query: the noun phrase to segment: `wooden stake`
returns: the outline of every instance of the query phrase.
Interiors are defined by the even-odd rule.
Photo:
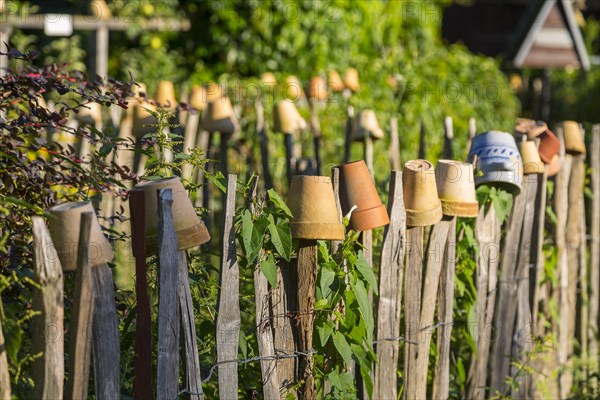
[[[347,113],[347,120],[345,130],[345,140],[344,153],[343,162],[347,164],[350,160],[351,155],[352,133],[352,126],[354,115],[354,110],[352,106],[348,106]]]
[[[314,150],[314,154],[317,166],[316,176],[320,176],[322,172],[321,146],[322,137],[319,117],[318,115],[318,111],[315,104],[312,101],[310,104],[310,124],[311,130],[313,134]]]
[[[419,400],[425,397],[418,397],[418,386],[416,370],[418,353],[422,348],[420,345],[420,330],[421,294],[423,266],[423,241],[424,227],[409,227],[407,230],[407,244],[405,290],[405,304],[404,311],[405,327],[404,338],[405,342],[404,349],[404,400]]]
[[[0,313],[0,400],[11,400],[11,388],[6,348],[6,343],[3,332],[2,325],[2,321],[3,317]]]
[[[220,139],[220,153],[221,171],[225,177],[228,175],[228,167],[229,163],[228,158],[229,160],[228,153],[228,143],[230,139],[231,135],[227,134],[222,134],[221,132]]]
[[[137,305],[136,310],[135,360],[134,365],[135,376],[133,393],[136,400],[152,398],[152,367],[151,318],[146,271],[145,228],[145,199],[143,190],[131,190],[130,195],[131,225],[133,253],[136,259],[136,278],[135,285]]]
[[[420,125],[419,147],[418,154],[418,158],[421,159],[425,159],[426,157],[426,137],[425,139],[426,134],[424,122],[421,118]]]
[[[173,222],[172,209],[173,197],[170,189],[163,189],[158,191],[158,230],[159,262],[159,298],[158,331],[157,388],[157,398],[166,399],[174,399],[178,397],[179,365],[179,337],[180,331],[179,298],[179,265],[178,242]]]
[[[363,157],[368,168],[372,176],[374,176],[373,161],[373,141],[370,135],[366,135],[363,140],[363,146],[364,153]]]
[[[377,330],[376,334],[377,342],[376,348],[377,362],[375,366],[373,399],[397,399],[397,380],[396,371],[398,366],[399,350],[399,341],[382,340],[384,339],[400,337],[400,329],[402,294],[402,286],[404,271],[404,257],[406,234],[406,215],[404,207],[402,183],[402,172],[393,170],[391,176],[388,203],[388,213],[390,217],[390,223],[385,229],[381,253],[381,260],[379,274],[379,295],[377,315]]]
[[[497,269],[500,258],[500,251],[501,227],[493,206],[486,211],[484,206],[481,206],[476,222],[475,235],[479,245],[479,253],[477,261],[477,298],[476,303],[477,329],[474,337],[476,352],[472,360],[467,380],[466,398],[477,400],[483,400],[485,397],[487,377],[487,366],[490,353],[489,349],[493,338],[491,331],[496,301],[497,285]]]
[[[390,120],[390,136],[391,138],[389,154],[390,157],[391,167],[393,171],[399,171],[401,168],[400,143],[399,138],[397,117],[393,116]]]
[[[235,399],[238,395],[238,381],[237,362],[240,328],[239,285],[239,268],[237,262],[234,221],[236,188],[237,176],[233,174],[228,175],[226,198],[223,211],[224,218],[223,227],[220,284],[218,299],[218,312],[216,324],[217,362],[221,363],[218,368],[219,397],[223,399]]]
[[[423,399],[427,398],[427,381],[431,340],[434,330],[432,327],[436,305],[436,302],[441,271],[444,263],[444,253],[447,241],[451,218],[445,217],[441,221],[432,226],[430,234],[424,284],[421,299],[421,303],[419,333],[418,339],[419,343],[419,350],[416,355],[416,368],[410,372],[416,375],[414,379],[416,383],[414,399]],[[410,375],[407,379],[411,379]]]
[[[64,310],[63,273],[57,253],[44,220],[40,217],[32,217],[35,260],[35,281],[41,287],[34,289],[33,309],[41,314],[33,316],[33,354],[43,353],[41,357],[35,360],[32,370],[32,376],[35,386],[32,397],[39,399],[59,399],[63,397],[64,368]],[[1,392],[11,384],[9,380],[4,381],[1,376],[4,373],[8,374],[8,365],[2,363],[2,359],[7,354],[3,350],[0,354],[0,393],[0,399],[5,399]],[[0,348],[5,344],[0,336]]]
[[[261,156],[262,166],[262,175],[264,179],[265,185],[265,192],[269,189],[273,188],[269,158],[268,143],[266,132],[266,127],[264,119],[264,109],[263,105],[261,101],[257,101],[255,107],[257,116],[256,127],[259,137],[259,143]]]
[[[294,152],[294,139],[292,133],[288,134],[284,134],[285,144],[286,169],[286,174],[288,185],[291,184],[292,177],[295,175],[295,160],[293,152]]]
[[[442,400],[447,400],[449,396],[450,364],[450,351],[453,320],[453,307],[454,293],[456,252],[456,217],[452,217],[449,221],[447,241],[445,246],[444,255],[438,294],[438,318],[441,328],[438,332],[437,341],[437,351],[438,357],[435,370],[433,383],[432,398]]]
[[[182,150],[184,154],[190,154],[190,150],[195,146],[197,138],[197,134],[199,125],[200,117],[200,111],[190,112],[189,111],[185,127],[184,135],[183,148]],[[185,163],[182,167],[181,175],[183,179],[187,180],[191,179],[193,170],[193,166],[189,163]]]
[[[94,293],[93,340],[92,346],[93,352],[95,394],[97,399],[115,399],[120,397],[120,357],[119,324],[115,301],[114,285],[112,271],[108,265],[104,263],[92,268],[92,276]]]
[[[592,194],[590,220],[591,221],[590,230],[591,235],[590,242],[590,303],[588,331],[590,358],[595,361],[592,365],[598,366],[599,349],[598,336],[598,327],[600,323],[600,125],[593,125],[592,133],[591,146],[589,151],[591,174],[591,188]],[[597,378],[592,378],[597,386]]]
[[[316,240],[307,240],[301,239],[299,244],[297,274],[298,272],[298,294],[297,296],[299,309],[298,322],[298,335],[299,351],[307,354],[299,357],[299,376],[302,381],[301,391],[303,400],[312,400],[316,399],[316,394],[313,373],[312,346],[315,294],[315,285],[317,273],[317,244]]]
[[[87,398],[92,342],[92,323],[94,311],[92,271],[89,261],[88,250],[90,233],[92,222],[95,217],[92,213],[83,213],[81,217],[77,269],[75,279],[74,304],[72,313],[71,330],[69,345],[69,355],[68,364],[69,378],[66,385],[65,394],[65,399],[72,400]]]
[[[179,266],[178,270],[179,276],[179,302],[184,346],[185,388],[191,393],[187,398],[191,400],[204,400],[198,352],[196,329],[195,325],[196,321],[190,287],[186,255],[186,251],[179,251]]]
[[[472,139],[473,139],[477,132],[476,120],[474,117],[470,117],[472,118],[469,118],[469,129],[468,133],[467,152],[470,150]]]
[[[518,194],[514,196],[512,208],[503,249],[502,250],[501,268],[499,272],[500,279],[499,283],[496,312],[494,316],[494,324],[497,330],[496,340],[493,344],[491,356],[491,385],[492,395],[496,391],[505,395],[508,389],[506,380],[510,373],[511,349],[517,306],[515,300],[517,296],[517,267],[518,253],[527,196],[523,190]]]
[[[531,241],[531,257],[530,270],[532,274],[530,293],[531,297],[532,320],[534,324],[538,325],[538,314],[541,295],[541,281],[542,273],[545,263],[543,252],[544,231],[544,227],[546,211],[547,183],[547,169],[539,177],[534,213],[534,218],[533,233]]]
[[[454,135],[453,130],[453,121],[451,116],[447,116],[444,120],[445,133],[444,140],[444,149],[443,154],[445,159],[454,159],[453,154],[452,143]]]

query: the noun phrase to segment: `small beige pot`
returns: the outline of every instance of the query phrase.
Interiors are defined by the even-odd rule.
[[[220,100],[226,96],[226,91],[223,85],[214,82],[210,82],[206,87],[206,98],[207,104],[213,102]]]
[[[62,204],[52,207],[49,211],[49,230],[60,260],[62,267],[64,271],[73,271],[77,269],[77,260],[80,232],[81,216],[83,213],[90,212],[94,214],[91,228],[88,252],[91,265],[94,266],[112,261],[114,257],[114,253],[110,244],[104,235],[97,219],[96,214],[91,202],[71,202]]]
[[[159,105],[164,108],[174,109],[176,107],[177,103],[174,85],[172,81],[161,81],[158,86],[155,97],[155,102]]]
[[[173,197],[172,212],[174,224],[178,240],[178,246],[179,250],[184,250],[198,246],[207,242],[210,240],[210,235],[202,220],[197,216],[192,203],[178,176],[161,179],[144,182],[136,185],[134,189],[139,189],[144,191],[145,197],[145,221],[146,253],[148,256],[157,254],[158,250],[158,190],[165,189],[171,189]]]
[[[321,76],[317,76],[310,79],[308,94],[310,98],[316,101],[322,101],[327,99],[328,93],[328,88],[326,82]]]
[[[132,125],[132,135],[138,139],[150,133],[156,132],[158,128],[155,126],[151,126],[158,124],[158,119],[153,116],[148,110],[155,112],[157,111],[155,106],[147,102],[138,102],[132,106],[132,116],[133,120]]]
[[[305,97],[306,97],[302,86],[302,82],[295,76],[288,76],[286,79],[286,86],[285,91],[286,97],[294,101],[298,101]]]
[[[336,92],[341,92],[345,89],[345,85],[339,73],[335,70],[330,70],[328,74],[328,87],[331,91]]]
[[[93,102],[84,105],[78,109],[78,113],[73,116],[79,123],[95,126],[102,122],[102,107],[99,103]]]
[[[290,226],[293,238],[299,239],[332,240],[343,240],[345,236],[344,227],[340,222],[330,177],[318,176],[304,176],[296,175],[292,179],[286,202],[292,213],[293,217],[290,221]]]
[[[307,124],[298,111],[295,105],[295,103],[290,100],[282,100],[273,105],[274,129],[277,132],[288,134],[293,134],[307,128]]]
[[[567,152],[577,154],[586,154],[586,149],[585,144],[583,136],[583,131],[579,123],[572,121],[564,121],[562,124],[564,137],[565,149]]]
[[[531,119],[525,118],[517,118],[516,124],[514,129],[516,134],[520,134],[527,135],[528,139],[533,139],[539,136],[547,130],[548,128],[546,123],[542,121],[536,121]]]
[[[379,125],[376,114],[373,110],[363,110],[356,116],[352,127],[352,141],[362,141],[366,136],[370,136],[374,140],[382,139],[384,135],[383,131]]]
[[[359,75],[357,69],[353,68],[347,68],[344,75],[344,80],[345,86],[349,89],[354,92],[358,92],[360,88],[359,77]]]
[[[403,186],[404,201],[408,226],[427,226],[432,225],[438,222],[442,219],[443,215],[441,202],[438,196],[435,172],[432,163],[426,160],[419,159],[409,161],[405,163],[402,176]]]
[[[467,163],[451,160],[439,160],[435,169],[435,176],[438,195],[441,201],[443,214],[445,215],[461,217],[477,217],[479,209],[476,193],[473,166],[471,163]]]
[[[521,156],[523,162],[524,170],[523,170],[525,175],[530,174],[540,174],[544,173],[545,169],[545,165],[542,161],[537,147],[534,141],[528,140],[530,141],[523,141],[518,143],[518,145]]]
[[[202,127],[209,132],[213,133],[218,132],[222,134],[233,134],[239,130],[239,124],[235,114],[229,97],[225,96],[209,103],[206,110],[203,114],[202,119]]]
[[[208,101],[206,90],[201,86],[196,85],[192,87],[189,99],[190,106],[197,110],[203,110],[206,108]]]
[[[272,72],[266,72],[261,75],[260,79],[263,84],[269,86],[274,86],[277,84],[277,80],[275,76]]]

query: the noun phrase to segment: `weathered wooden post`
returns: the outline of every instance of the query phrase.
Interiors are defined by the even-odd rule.
[[[316,175],[322,175],[322,160],[321,156],[322,138],[320,122],[317,108],[315,103],[311,102],[310,105],[310,125],[311,131],[313,135],[314,153],[314,157],[316,161]]]
[[[590,341],[589,350],[590,357],[594,360],[598,360],[599,352],[598,336],[597,328],[600,323],[600,125],[597,124],[593,126],[592,132],[591,147],[589,152],[589,156],[591,172],[591,185],[592,197],[591,201],[590,252],[590,296],[589,300],[590,308],[589,315],[588,336]]]
[[[344,155],[343,160],[344,163],[348,163],[350,161],[351,153],[352,135],[354,119],[354,109],[352,106],[348,106],[347,113],[347,119],[345,129]]]
[[[180,329],[179,298],[179,265],[178,242],[174,227],[172,210],[173,196],[171,189],[159,189],[158,194],[158,244],[159,266],[159,298],[157,376],[157,398],[173,399],[178,397],[179,363],[179,343]]]
[[[259,144],[261,156],[262,170],[262,174],[264,178],[265,192],[274,187],[273,184],[271,174],[271,167],[269,159],[268,142],[266,132],[266,125],[264,117],[264,107],[260,99],[255,102],[256,118],[256,131],[259,137]]]
[[[361,141],[363,145],[363,158],[371,174],[374,175],[373,164],[373,141],[383,138],[384,134],[377,120],[377,116],[373,110],[362,110],[356,117],[353,123],[352,140]]]
[[[220,287],[218,299],[218,312],[216,324],[217,362],[221,363],[218,368],[219,397],[225,399],[235,399],[238,395],[238,385],[237,358],[240,329],[239,284],[239,268],[237,262],[234,223],[237,175],[228,174],[226,197],[223,212],[223,228],[221,262]]]
[[[444,120],[445,133],[444,138],[444,146],[443,155],[445,159],[453,159],[453,153],[452,142],[454,137],[453,126],[453,122],[452,117],[446,116]]]
[[[11,400],[11,387],[10,380],[6,347],[6,343],[3,332],[2,325],[2,315],[0,315],[0,400]]]
[[[40,287],[34,291],[33,309],[41,313],[33,317],[33,354],[43,353],[41,357],[33,363],[32,377],[35,383],[33,398],[63,398],[64,364],[64,336],[63,273],[57,253],[45,223],[41,217],[32,217],[35,259],[35,279]],[[2,351],[0,358],[0,374],[8,374],[8,365],[2,363],[2,358],[6,356],[6,352]],[[10,382],[0,378],[0,392],[10,387]],[[0,336],[0,346],[4,345],[4,340]],[[7,398],[0,393],[0,400]]]
[[[288,184],[290,184],[292,178],[296,173],[296,158],[294,148],[294,134],[298,134],[307,126],[306,122],[299,113],[294,103],[290,100],[283,100],[276,103],[273,108],[274,126],[274,130],[284,134],[284,139],[286,163],[286,175]]]
[[[399,355],[399,342],[388,338],[400,338],[400,332],[402,293],[402,286],[404,271],[404,257],[406,234],[406,214],[404,206],[402,183],[402,172],[393,170],[391,176],[388,203],[388,213],[390,217],[390,223],[385,230],[381,253],[381,261],[379,273],[379,305],[377,311],[377,321],[376,344],[377,363],[375,367],[374,380],[373,398],[378,399],[397,398],[397,378],[396,373]]]
[[[392,171],[400,171],[401,165],[400,147],[400,143],[398,129],[398,122],[397,117],[393,116],[390,120],[390,146],[389,153]]]
[[[467,151],[471,150],[470,149],[471,143],[473,139],[477,132],[477,127],[476,120],[474,117],[470,117],[472,118],[469,118],[469,128],[468,132]]]
[[[419,146],[418,154],[418,158],[421,159],[425,159],[426,157],[426,134],[425,125],[423,119],[421,119],[420,122]]]
[[[293,238],[300,239],[298,254],[297,276],[298,326],[298,350],[301,354],[299,361],[299,371],[298,375],[301,382],[300,392],[303,399],[316,399],[316,393],[314,388],[312,345],[316,278],[318,265],[317,240],[344,240],[344,227],[339,222],[333,190],[330,178],[321,176],[295,176],[292,180],[288,193],[287,203],[292,213],[293,217],[290,222],[290,226]]]

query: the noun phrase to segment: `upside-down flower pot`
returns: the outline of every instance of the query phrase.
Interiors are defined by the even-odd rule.
[[[352,128],[352,141],[362,141],[365,137],[370,136],[374,140],[382,139],[384,135],[383,131],[379,125],[376,114],[373,110],[364,110],[356,115]]]
[[[260,79],[263,84],[269,86],[273,86],[277,84],[277,80],[275,76],[272,72],[266,72],[261,75]]]
[[[522,141],[518,145],[524,167],[523,171],[525,175],[530,174],[540,174],[544,173],[545,169],[545,165],[542,161],[540,157],[538,149],[534,141]]]
[[[102,118],[102,106],[96,102],[91,102],[93,103],[88,103],[80,107],[75,115],[75,119],[81,123],[93,126],[101,122]]]
[[[533,139],[539,136],[543,133],[548,129],[547,124],[543,121],[536,121],[531,119],[523,118],[518,118],[515,127],[515,133],[520,134],[527,135],[528,139]]]
[[[468,161],[475,164],[475,182],[476,186],[487,184],[502,188],[514,193],[520,192],[522,183],[523,173],[523,166],[520,154],[513,136],[509,133],[498,131],[490,131],[474,136],[469,154]]]
[[[340,201],[343,214],[346,216],[353,206],[358,207],[352,212],[349,227],[356,231],[364,231],[387,225],[389,224],[389,218],[386,207],[383,205],[377,192],[366,163],[362,160],[338,166],[340,173]]]
[[[135,138],[139,139],[149,133],[155,132],[158,129],[154,126],[149,126],[158,124],[158,121],[148,110],[156,112],[156,107],[148,102],[145,97],[140,94],[142,93],[146,94],[146,86],[142,83],[138,83],[139,87],[134,95],[129,99],[132,122],[132,134]]]
[[[77,259],[80,233],[81,215],[84,213],[89,212],[93,213],[88,250],[89,260],[92,266],[110,262],[114,257],[114,253],[110,244],[104,235],[97,219],[96,214],[91,202],[71,202],[58,205],[49,209],[49,231],[57,251],[57,253],[64,271],[72,271],[77,269]]]
[[[195,212],[193,205],[178,176],[161,179],[148,181],[136,185],[134,189],[139,189],[144,191],[145,199],[145,224],[146,252],[148,256],[157,254],[158,250],[158,190],[165,189],[171,189],[173,198],[172,209],[173,221],[178,241],[178,246],[179,250],[184,250],[198,246],[207,242],[210,240],[210,235],[205,225]]]
[[[213,82],[212,82],[207,85],[206,90],[206,102],[209,103],[217,101],[222,99],[226,95],[226,91],[223,85]]]
[[[409,161],[405,163],[402,175],[404,201],[406,212],[406,224],[409,226],[427,226],[432,225],[438,222],[442,219],[443,215],[441,202],[438,196],[435,172],[432,163],[426,160],[418,159]]]
[[[320,76],[316,76],[310,79],[308,94],[310,98],[316,101],[322,101],[326,99],[328,94],[328,89],[327,84],[324,79]]]
[[[294,101],[298,101],[306,96],[305,95],[302,85],[301,81],[295,76],[288,76],[286,79],[286,86],[285,91],[286,97]]]
[[[155,97],[155,100],[158,105],[164,108],[175,108],[177,104],[174,85],[172,81],[161,81],[158,86]]]
[[[359,91],[360,87],[359,79],[359,75],[357,69],[353,68],[347,68],[344,75],[344,82],[346,87],[352,91],[355,92]]]
[[[570,153],[579,154],[586,154],[586,149],[583,136],[582,131],[580,124],[574,121],[565,121],[562,123],[563,127],[564,140],[565,146],[565,150]]]
[[[562,165],[560,156],[558,155],[559,154],[555,155],[551,161],[547,166],[547,176],[550,177],[554,176],[560,172]]]
[[[469,163],[451,160],[439,160],[435,169],[435,175],[437,190],[442,206],[442,211],[444,215],[473,218],[478,216],[479,207],[476,195],[473,165]]]
[[[202,127],[210,133],[218,132],[225,135],[232,134],[239,130],[239,124],[235,114],[229,97],[225,96],[209,103],[206,110],[203,114]]]
[[[345,85],[339,73],[335,70],[330,70],[328,74],[328,87],[334,92],[341,92],[345,89]]]
[[[547,130],[539,136],[540,141],[538,150],[540,157],[544,163],[548,164],[551,163],[555,156],[559,153],[561,145],[560,140],[549,130]]]
[[[206,90],[201,86],[196,85],[192,87],[189,99],[189,103],[194,109],[199,110],[204,110],[206,107],[208,102],[207,97]]]
[[[282,100],[273,105],[274,129],[277,132],[288,134],[292,134],[300,131],[306,128],[307,124],[298,111],[295,105],[295,103],[290,100]]]
[[[345,235],[345,228],[340,222],[330,177],[318,176],[301,176],[297,175],[292,178],[286,202],[293,216],[289,223],[293,238],[298,239],[331,240],[343,240]]]

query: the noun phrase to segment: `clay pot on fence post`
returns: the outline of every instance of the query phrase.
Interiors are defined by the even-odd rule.
[[[195,109],[199,111],[203,110],[207,107],[208,99],[206,91],[204,87],[196,85],[192,87],[189,99],[189,105]]]
[[[580,124],[574,121],[563,121],[562,124],[564,137],[565,149],[567,153],[580,154],[586,154],[586,149],[585,144],[583,136],[583,130]]]
[[[328,96],[328,88],[324,78],[320,76],[316,76],[311,79],[309,85],[308,92],[309,98],[314,102],[318,102],[326,100]]]
[[[352,124],[351,141],[359,141],[363,143],[363,157],[370,172],[373,173],[373,141],[378,140],[383,138],[384,134],[378,122],[376,114],[373,110],[364,110],[357,114]],[[349,143],[346,147],[346,151],[349,151]],[[344,159],[349,158],[349,154],[347,154]]]
[[[443,215],[441,202],[438,196],[435,174],[432,163],[426,160],[419,159],[409,161],[405,163],[402,176],[404,201],[406,212],[406,220],[407,226],[415,227],[432,225],[440,221]]]
[[[306,128],[307,124],[298,111],[294,103],[290,100],[282,100],[274,104],[273,109],[274,127],[274,131],[286,134],[285,135],[284,139],[286,158],[286,175],[289,184],[293,176],[296,175],[296,160],[294,156],[294,135],[300,132]]]
[[[210,235],[203,222],[197,215],[192,203],[178,176],[139,183],[133,190],[143,190],[145,198],[145,224],[146,252],[147,256],[156,255],[158,251],[158,190],[163,189],[171,189],[173,197],[172,214],[173,212],[173,221],[178,241],[178,250],[185,250],[204,244],[210,240]],[[132,209],[135,204],[131,204]]]
[[[438,195],[441,202],[443,215],[472,218],[478,217],[479,207],[476,195],[473,164],[450,160],[439,160],[435,169],[435,176]]]
[[[53,206],[49,211],[49,231],[57,251],[57,253],[64,271],[73,271],[77,269],[77,257],[79,244],[81,214],[90,212],[94,214],[90,234],[90,239],[88,245],[88,253],[91,266],[96,266],[101,264],[110,262],[114,257],[114,253],[110,244],[103,233],[91,202],[72,202]]]
[[[155,97],[155,102],[161,107],[169,109],[173,109],[176,107],[177,103],[174,85],[172,81],[161,81],[158,85]]]
[[[335,92],[340,93],[344,91],[345,87],[344,81],[342,79],[339,73],[335,70],[330,70],[328,73],[328,88],[333,92]]]
[[[551,163],[555,156],[559,154],[561,144],[559,139],[549,130],[547,130],[539,136],[540,141],[538,149],[539,155],[542,161],[547,164]]]
[[[469,153],[468,161],[474,164],[475,168],[475,182],[476,186],[487,184],[505,189],[515,194],[520,192],[523,178],[523,166],[521,157],[514,138],[511,134],[499,131],[490,131],[474,136]]]
[[[518,146],[523,162],[524,167],[523,171],[525,175],[532,174],[540,174],[544,173],[545,169],[545,165],[542,161],[537,147],[535,141],[530,140],[520,142]]]
[[[349,227],[355,231],[365,231],[374,229],[389,224],[389,218],[386,207],[382,203],[368,169],[364,161],[362,160],[337,166],[340,172],[340,201],[343,215],[347,215],[354,206],[356,207],[351,215]]]
[[[221,170],[225,176],[228,171],[228,156],[227,151],[229,138],[240,129],[239,123],[235,114],[229,97],[225,96],[208,103],[207,109],[203,112],[201,125],[211,136],[216,132],[220,132],[220,154]],[[209,138],[209,145],[213,141]]]
[[[548,129],[547,124],[543,121],[536,121],[531,119],[523,118],[517,118],[514,130],[515,130],[515,134],[519,134],[526,135],[530,141],[531,140],[538,137]]]
[[[359,75],[357,69],[353,68],[347,68],[344,74],[344,83],[346,87],[347,88],[353,92],[358,92],[360,89]]]
[[[561,157],[557,154],[556,154],[551,161],[547,166],[547,176],[550,177],[557,175],[560,171],[562,166],[561,161]]]

